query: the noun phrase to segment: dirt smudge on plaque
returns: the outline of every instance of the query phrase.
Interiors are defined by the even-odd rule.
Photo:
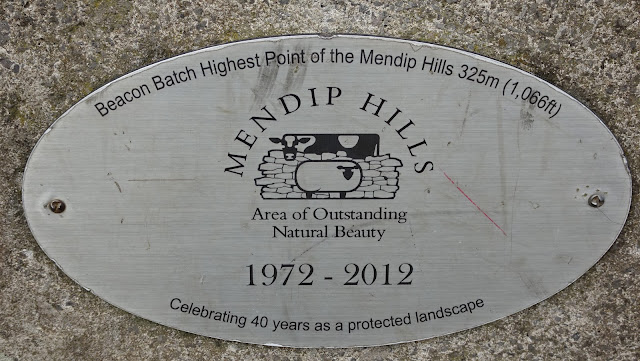
[[[252,108],[259,107],[263,105],[264,99],[270,96],[275,85],[279,70],[280,70],[280,66],[277,65],[273,66],[267,66],[264,64],[259,68],[258,79],[257,83],[252,90],[254,96],[254,100]],[[276,53],[280,53],[282,49],[282,45],[279,42],[275,49]]]
[[[510,206],[511,206],[511,217],[509,227],[510,234],[509,235],[509,263],[513,255],[513,232],[516,216],[516,207],[517,201],[516,203],[518,185],[520,177],[520,169],[518,172],[516,180]]]
[[[307,69],[307,63],[305,63],[309,61],[309,50],[307,49],[295,48],[294,52],[299,53],[304,50],[307,55],[306,62],[304,63],[299,63],[288,66],[289,68],[283,85],[284,89],[297,89],[303,82],[305,78]]]
[[[279,43],[273,51],[277,54],[287,53],[289,52],[298,54],[304,50],[306,55],[303,62],[297,62],[290,64],[279,65],[277,62],[268,66],[265,64],[259,68],[258,79],[256,86],[252,90],[254,97],[252,108],[258,108],[264,105],[265,99],[271,96],[274,88],[277,84],[277,79],[281,67],[287,67],[287,72],[283,82],[280,85],[285,93],[299,88],[302,84],[305,78],[307,70],[307,63],[310,61],[309,56],[309,50],[301,47],[295,47],[292,49],[286,49]]]
[[[520,279],[526,288],[537,297],[543,297],[548,294],[542,283],[541,279],[534,279],[531,275],[521,271],[516,271]]]
[[[497,141],[498,151],[499,174],[500,182],[500,189],[502,202],[500,204],[500,211],[503,219],[502,224],[507,223],[508,215],[507,208],[504,202],[508,199],[507,174],[505,168],[507,162],[505,156],[505,141],[504,118],[501,113],[496,116],[497,124],[496,128],[498,143]],[[503,230],[503,232],[506,237],[506,233]]]
[[[534,120],[533,115],[523,106],[520,112],[521,121],[522,129],[527,130],[531,130],[533,126]],[[525,104],[523,101],[523,105]]]

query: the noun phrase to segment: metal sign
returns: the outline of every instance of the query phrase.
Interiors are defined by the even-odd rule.
[[[419,42],[362,36],[325,37],[309,35],[260,39],[223,45],[182,55],[135,71],[93,92],[58,119],[42,137],[29,159],[23,185],[24,208],[31,230],[45,252],[74,280],[115,306],[158,323],[197,334],[252,343],[301,347],[334,347],[380,345],[423,339],[470,328],[513,314],[555,294],[581,276],[607,251],[625,223],[630,204],[631,182],[622,151],[612,134],[594,114],[563,91],[521,70],[472,53]]]

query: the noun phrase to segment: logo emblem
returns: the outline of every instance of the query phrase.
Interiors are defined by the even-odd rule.
[[[282,148],[270,150],[259,167],[262,176],[255,179],[256,185],[260,187],[262,199],[393,199],[399,189],[399,169],[403,163],[389,154],[380,155],[380,136],[376,134],[286,134],[279,138],[269,138],[273,143],[279,144]]]

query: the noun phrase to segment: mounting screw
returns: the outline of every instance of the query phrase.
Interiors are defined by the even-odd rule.
[[[61,200],[57,199],[55,199],[50,202],[48,206],[51,211],[58,214],[64,212],[66,208],[66,204]]]
[[[596,194],[591,195],[588,200],[588,204],[593,207],[596,208],[597,208],[601,207],[604,203],[605,200],[603,195],[601,194],[596,193]]]

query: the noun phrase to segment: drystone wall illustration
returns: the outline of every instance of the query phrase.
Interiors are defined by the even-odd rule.
[[[259,167],[263,177],[255,179],[255,184],[261,188],[261,196],[265,199],[300,199],[304,198],[321,199],[389,199],[394,198],[399,188],[399,179],[400,173],[398,169],[403,165],[399,159],[393,158],[389,154],[377,156],[368,156],[363,159],[356,159],[346,156],[346,152],[340,151],[333,153],[313,154],[297,152],[294,160],[286,160],[282,150],[270,150],[267,156],[263,156],[263,161]],[[360,169],[361,181],[357,188],[347,192],[323,191],[315,191],[311,192],[300,188],[296,179],[296,172],[301,164],[307,162],[319,162],[317,161],[352,162],[357,163]]]

